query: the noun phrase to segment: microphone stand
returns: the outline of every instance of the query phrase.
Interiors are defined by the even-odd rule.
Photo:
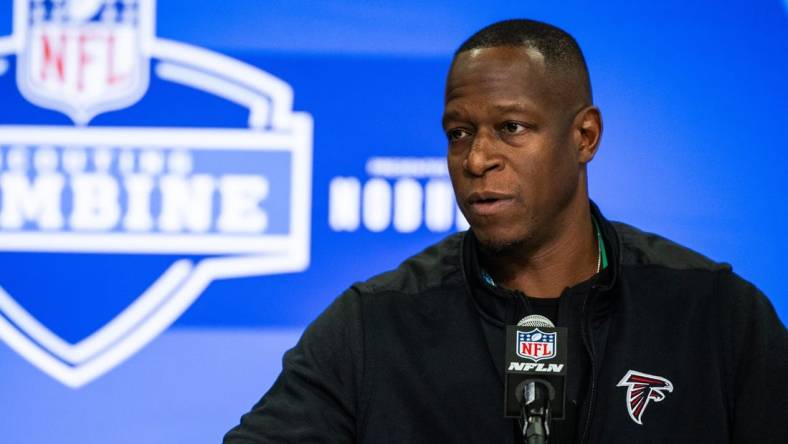
[[[520,422],[524,444],[549,444],[551,419],[550,392],[549,388],[544,381],[531,379],[522,382],[517,389],[517,395],[521,408]]]

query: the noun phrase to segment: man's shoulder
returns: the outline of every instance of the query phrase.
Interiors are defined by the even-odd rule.
[[[622,266],[655,266],[668,268],[676,270],[698,270],[719,271],[732,269],[729,264],[715,261],[700,253],[657,234],[644,231],[630,225],[619,222],[612,222],[620,241]]]
[[[372,293],[393,292],[409,294],[414,294],[438,288],[457,285],[462,285],[462,246],[465,236],[465,232],[455,233],[428,247],[419,253],[406,259],[395,269],[376,275],[368,280],[354,285],[357,290],[362,293]]]

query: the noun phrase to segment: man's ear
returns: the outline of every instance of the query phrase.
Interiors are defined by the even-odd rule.
[[[591,161],[594,157],[598,149],[601,138],[603,128],[600,110],[595,106],[591,105],[581,110],[576,116],[573,124],[576,136],[578,137],[578,160],[580,164],[585,164]]]

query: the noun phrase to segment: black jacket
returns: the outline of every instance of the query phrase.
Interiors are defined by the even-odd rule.
[[[515,443],[513,420],[503,418],[503,353],[504,334],[490,333],[484,322],[500,327],[518,318],[516,301],[492,297],[472,286],[472,236],[460,232],[405,261],[399,268],[351,287],[308,327],[298,344],[284,356],[282,373],[270,390],[225,438],[225,444],[258,443]],[[605,277],[583,292],[580,315],[581,345],[590,363],[577,416],[578,443],[788,443],[788,333],[765,296],[730,270],[668,240],[623,224],[608,222],[593,208],[602,229],[611,264]]]

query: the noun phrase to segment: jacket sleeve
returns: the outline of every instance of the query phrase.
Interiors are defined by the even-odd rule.
[[[360,391],[363,361],[362,354],[362,325],[359,295],[352,288],[341,296],[307,328],[296,346],[284,354],[282,371],[271,388],[253,408],[241,418],[240,424],[228,432],[224,438],[224,444],[281,443],[349,443],[355,441],[358,406],[358,395]]]
[[[732,442],[737,444],[752,443],[788,443],[788,332],[778,317],[770,301],[755,287],[729,271],[721,276],[720,289],[732,304],[731,343],[733,355],[733,373],[734,377],[732,411]]]

